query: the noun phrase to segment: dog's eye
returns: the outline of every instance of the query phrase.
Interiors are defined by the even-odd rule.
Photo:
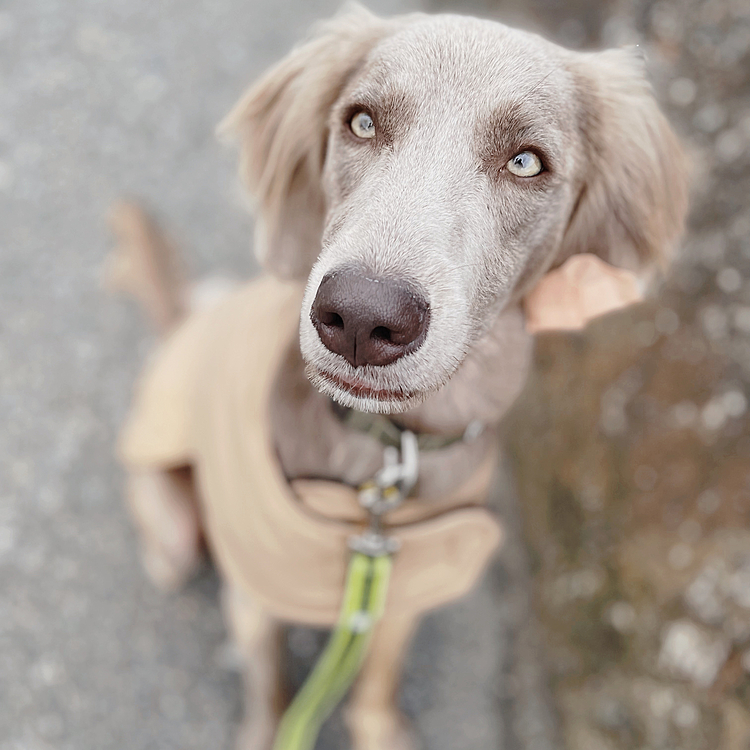
[[[507,169],[513,174],[519,177],[530,177],[538,175],[544,168],[540,158],[534,153],[530,151],[523,151],[511,158],[507,164]]]
[[[357,137],[365,139],[372,139],[375,135],[375,126],[372,117],[364,111],[356,113],[350,122],[350,127],[352,131]]]

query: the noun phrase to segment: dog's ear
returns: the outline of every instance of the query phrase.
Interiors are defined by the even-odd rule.
[[[595,53],[575,53],[571,66],[580,105],[579,124],[585,158],[577,202],[564,237],[559,261],[576,253],[594,253],[615,266],[627,268],[645,276],[654,268],[664,269],[671,258],[681,234],[687,209],[688,172],[686,159],[675,135],[658,107],[645,76],[645,67],[637,49],[621,49]]]
[[[325,201],[321,183],[326,148],[329,112],[349,77],[363,61],[374,44],[386,34],[389,24],[358,5],[349,5],[338,15],[314,29],[312,36],[262,77],[244,96],[219,126],[219,134],[235,133],[241,143],[241,177],[256,201],[259,211],[255,241],[256,256],[264,267],[282,277],[298,278],[307,276],[319,252],[325,212]]]

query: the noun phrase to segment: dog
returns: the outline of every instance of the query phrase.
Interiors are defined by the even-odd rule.
[[[502,526],[483,505],[497,451],[496,426],[524,386],[535,332],[557,328],[579,329],[591,318],[639,300],[657,270],[670,262],[686,213],[687,173],[683,154],[645,79],[643,62],[634,49],[573,53],[532,34],[489,21],[452,15],[409,15],[384,20],[355,5],[325,23],[250,89],[219,128],[241,143],[241,175],[258,208],[255,250],[266,273],[215,304],[192,312],[173,250],[138,208],[124,204],[113,215],[121,245],[112,274],[141,298],[165,334],[141,381],[118,448],[128,472],[128,499],[142,536],[145,567],[155,581],[168,588],[187,579],[207,545],[224,581],[223,601],[229,626],[244,658],[249,705],[237,745],[245,750],[270,749],[283,699],[278,668],[279,626],[286,621],[332,626],[342,597],[349,536],[367,521],[356,491],[382,467],[386,432],[409,430],[424,440],[414,496],[385,520],[399,543],[388,602],[346,713],[356,750],[407,750],[415,742],[395,703],[400,661],[423,612],[468,592],[502,539]]]

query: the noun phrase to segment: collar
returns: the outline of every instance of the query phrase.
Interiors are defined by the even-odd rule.
[[[332,410],[344,425],[353,430],[365,434],[378,441],[385,447],[401,448],[401,435],[405,428],[388,417],[381,414],[361,412],[341,405],[332,401]],[[484,429],[484,424],[476,420],[471,422],[463,432],[449,435],[440,435],[426,432],[416,433],[417,445],[420,452],[427,452],[441,450],[460,442],[471,442],[481,435]]]

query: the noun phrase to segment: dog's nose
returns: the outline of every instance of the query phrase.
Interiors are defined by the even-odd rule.
[[[417,350],[424,340],[429,323],[429,305],[421,294],[405,282],[381,278],[370,278],[353,271],[339,271],[324,277],[318,289],[311,311],[311,320],[325,346],[331,351],[342,356],[354,367],[365,365],[387,365],[405,355]]]

